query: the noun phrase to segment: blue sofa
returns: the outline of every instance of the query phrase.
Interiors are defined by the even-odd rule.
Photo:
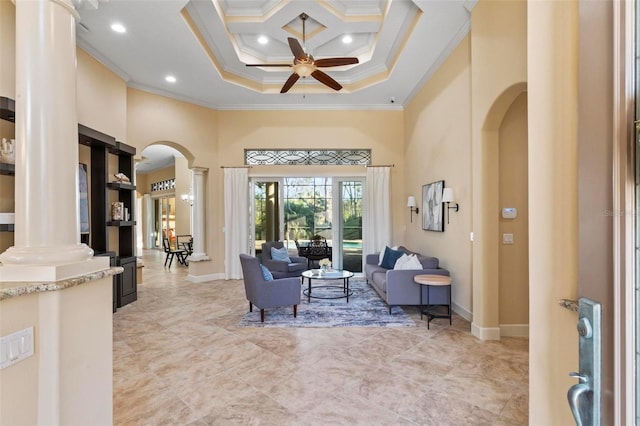
[[[435,257],[427,257],[409,250],[401,246],[397,249],[409,254],[415,254],[422,265],[423,269],[413,270],[399,270],[387,269],[379,265],[379,253],[366,255],[365,273],[367,281],[388,305],[390,315],[393,306],[406,305],[420,305],[420,290],[423,294],[423,304],[427,302],[427,291],[426,286],[415,283],[413,279],[414,275],[431,274],[450,276],[449,271],[439,267],[439,259]],[[430,287],[430,304],[447,304],[447,287]]]

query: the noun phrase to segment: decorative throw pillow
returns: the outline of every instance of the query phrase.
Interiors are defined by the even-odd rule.
[[[282,249],[277,249],[273,247],[271,247],[271,256],[273,260],[286,261],[287,263],[291,263],[291,259],[289,258],[287,248],[285,247],[280,248]]]
[[[423,267],[421,263],[415,254],[411,254],[410,256],[409,254],[407,261],[401,264],[399,268],[397,264],[396,263],[396,268],[393,269],[412,270],[419,270],[423,269]]]
[[[260,266],[262,270],[263,278],[264,276],[265,281],[271,281],[274,279],[272,274],[265,266],[261,264]]]
[[[396,261],[393,270],[403,269],[402,267],[405,263],[409,261],[410,256],[405,253]]]
[[[398,250],[394,250],[387,247],[385,250],[385,252],[381,266],[386,269],[393,269],[397,260],[406,253]]]
[[[389,246],[384,246],[380,251],[379,256],[379,260],[378,265],[381,266],[385,252],[388,247]],[[397,250],[398,248],[398,246],[393,246],[392,248],[393,250]]]

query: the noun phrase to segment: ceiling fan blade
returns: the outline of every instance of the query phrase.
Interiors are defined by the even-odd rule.
[[[248,67],[290,67],[293,65],[291,64],[244,64]]]
[[[321,71],[316,69],[316,70],[312,72],[311,76],[315,78],[315,79],[333,89],[338,91],[338,90],[342,89],[342,85],[341,85],[327,74]]]
[[[354,57],[343,57],[341,58],[327,58],[323,59],[315,60],[314,64],[318,67],[329,67],[340,66],[345,65],[358,64],[359,62],[358,58]]]
[[[288,40],[289,45],[292,52],[295,58],[299,60],[304,60],[307,56],[304,50],[297,39],[289,37]]]
[[[297,73],[293,73],[287,80],[283,86],[280,92],[281,93],[285,93],[296,83],[299,78],[299,76]]]

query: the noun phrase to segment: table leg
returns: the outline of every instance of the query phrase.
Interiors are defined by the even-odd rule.
[[[346,278],[346,296],[347,294],[346,301],[348,304],[349,300],[349,278]]]
[[[419,285],[420,301],[420,307],[421,321],[423,318],[423,313],[424,309],[422,291],[422,285]]]
[[[309,276],[308,279],[308,303],[310,303],[311,293],[311,280],[312,280]]]
[[[430,324],[431,316],[429,311],[430,299],[430,287],[431,286],[427,285],[427,315],[428,327],[428,331],[430,328]]]
[[[450,322],[450,326],[452,324],[451,311],[451,285],[449,285],[448,288],[448,313]]]

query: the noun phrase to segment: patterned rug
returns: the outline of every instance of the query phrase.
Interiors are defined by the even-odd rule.
[[[237,326],[242,327],[299,327],[303,328],[324,327],[408,327],[415,326],[414,321],[399,307],[394,307],[391,316],[387,305],[380,298],[374,289],[363,279],[351,279],[349,287],[353,294],[349,298],[348,304],[346,298],[330,299],[311,298],[310,304],[306,295],[302,294],[300,304],[298,308],[297,318],[293,318],[293,310],[292,306],[270,309],[265,309],[265,323],[260,323],[260,311],[254,306],[253,312],[247,312]],[[336,285],[342,285],[342,280],[313,280],[312,294],[316,296],[330,296],[342,294],[342,288],[324,287],[319,286]],[[301,291],[306,290],[308,286],[305,279],[305,284]]]

